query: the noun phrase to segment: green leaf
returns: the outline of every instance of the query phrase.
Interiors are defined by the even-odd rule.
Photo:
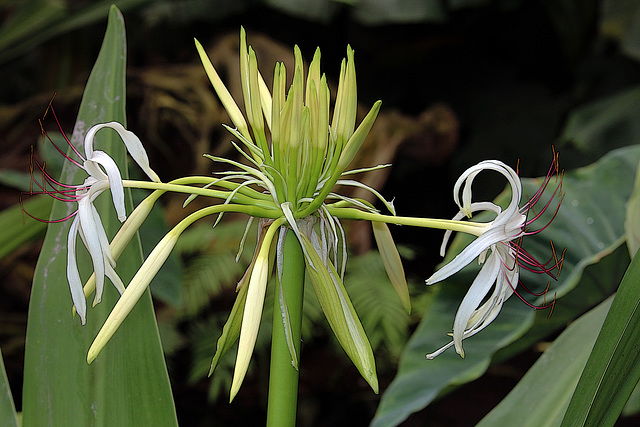
[[[521,308],[522,303],[513,299],[506,302],[500,314],[489,327],[465,342],[466,357],[462,359],[453,351],[446,352],[431,361],[425,360],[425,354],[441,346],[445,332],[450,331],[454,316],[459,304],[458,295],[449,288],[443,287],[438,293],[431,307],[427,312],[409,342],[401,359],[398,374],[383,394],[379,408],[371,425],[377,427],[398,425],[412,413],[423,408],[437,397],[440,392],[448,386],[464,384],[481,376],[490,365],[490,356],[501,347],[513,341],[531,326],[532,320]]]
[[[640,124],[637,119],[637,112],[640,107],[640,87],[635,87],[612,96],[589,104],[575,111],[569,118],[561,137],[564,141],[571,141],[580,152],[602,155],[615,148],[640,142]]]
[[[163,426],[177,425],[176,415],[150,296],[147,291],[117,333],[92,365],[86,364],[87,350],[117,299],[118,293],[113,287],[107,286],[101,303],[88,311],[87,325],[81,326],[78,318],[72,316],[72,305],[66,277],[66,244],[69,221],[50,224],[35,271],[29,310],[25,356],[23,400],[23,423],[24,427],[109,425],[126,426],[154,425]],[[113,120],[125,123],[125,87],[126,41],[123,17],[115,6],[110,11],[106,35],[99,55],[86,87],[71,141],[81,148],[84,133],[94,124]],[[100,131],[95,147],[104,151],[114,158],[122,173],[126,177],[126,150],[121,140],[112,131]],[[119,259],[117,270],[124,282],[130,281],[142,261],[140,243],[135,238]],[[94,202],[110,239],[120,225],[107,192]],[[67,183],[81,183],[86,173],[67,162],[59,181]],[[69,214],[76,207],[56,200],[50,218],[60,218]],[[79,251],[78,261],[83,277],[88,278],[92,264],[86,251]],[[131,212],[131,199],[127,195],[127,212]]]
[[[635,415],[640,412],[640,388],[637,384],[636,387],[629,398],[622,412],[623,417],[627,417]]]
[[[10,169],[2,169],[0,172],[0,184],[7,187],[15,188],[20,190],[25,191],[29,190],[32,180],[31,174],[26,172],[22,172]]]
[[[640,256],[636,254],[623,279],[576,389],[562,423],[563,426],[581,426],[586,425],[613,426],[640,378],[640,313],[637,309],[640,305]]]
[[[14,2],[17,10],[3,26],[0,32],[0,64],[32,50],[42,43],[56,36],[99,21],[113,2],[109,0],[88,3],[83,7],[76,8],[69,6],[70,1],[60,0],[31,0],[27,1]],[[122,10],[129,9],[150,2],[150,0],[122,0],[117,3]]]
[[[497,319],[483,331],[464,342],[467,358],[461,359],[451,350],[430,361],[424,360],[424,356],[446,343],[449,338],[444,334],[451,330],[454,316],[458,306],[478,270],[477,265],[471,265],[438,286],[440,290],[410,341],[400,362],[397,376],[383,395],[372,425],[377,427],[397,425],[412,413],[425,407],[447,388],[476,379],[484,373],[495,353],[523,336],[532,326],[535,312],[515,297],[507,301]],[[537,259],[546,261],[550,255],[549,240],[553,241],[557,250],[568,248],[559,281],[551,285],[550,295],[557,293],[556,311],[562,310],[565,303],[572,310],[573,301],[566,302],[560,298],[574,289],[581,280],[586,267],[597,263],[625,242],[624,219],[625,205],[632,191],[634,174],[640,157],[640,147],[634,146],[615,150],[594,164],[565,174],[563,183],[564,201],[554,221],[541,233],[529,236],[524,241],[524,248]],[[544,290],[548,280],[547,276],[530,274],[521,270],[523,283],[533,291]],[[448,261],[471,240],[458,234],[446,257]],[[541,183],[539,179],[522,179],[524,195],[533,195]],[[585,299],[584,310],[598,302]],[[496,200],[504,202],[508,195],[504,193]],[[546,224],[548,215],[540,218],[540,225]]]
[[[34,241],[43,237],[48,224],[36,220],[23,213],[20,205],[15,205],[0,212],[0,227],[3,231],[0,235],[0,259],[1,259],[28,242]],[[52,202],[52,198],[44,196],[38,196],[26,200],[23,204],[24,209],[30,214],[37,218],[47,218],[51,209]]]
[[[626,233],[627,245],[632,259],[640,246],[640,169],[639,167],[636,173],[635,185],[627,206],[625,220],[624,224]]]
[[[594,344],[598,333],[610,308],[613,296],[578,319],[565,330],[544,353],[508,395],[479,423],[476,427],[498,427],[502,426],[539,427],[559,425],[565,412]]]
[[[2,355],[0,350],[0,425],[8,427],[18,427],[18,421],[12,395],[7,377]]]

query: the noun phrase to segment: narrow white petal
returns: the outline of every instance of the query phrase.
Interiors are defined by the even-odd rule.
[[[101,165],[104,169],[108,177],[110,190],[111,191],[113,203],[119,220],[122,222],[126,220],[126,216],[124,196],[124,191],[121,174],[115,161],[105,153],[99,150],[95,150],[92,157],[85,162],[85,169],[93,162]]]
[[[90,176],[86,179],[92,178],[94,182],[99,181],[103,181],[108,182],[108,177],[106,173],[101,169],[98,163],[86,160],[85,160],[83,164],[84,169]],[[84,183],[86,185],[92,185]]]
[[[451,341],[445,345],[434,352],[427,354],[426,357],[427,359],[431,360],[440,355],[454,344],[453,341]]]
[[[111,281],[120,294],[121,295],[125,292],[125,288],[124,284],[119,276],[113,267],[107,263],[105,265],[105,274]],[[98,303],[94,300],[94,306]]]
[[[436,272],[426,280],[426,284],[430,285],[443,280],[456,273],[470,263],[489,247],[504,240],[505,236],[503,228],[500,227],[496,228],[491,228],[476,239],[471,243],[451,261]]]
[[[470,205],[469,215],[479,211],[490,211],[498,215],[501,211],[500,207],[491,202],[477,202]],[[440,249],[440,255],[444,258],[446,251],[446,247],[449,239],[452,234],[452,230],[447,230],[443,239]],[[451,220],[458,221],[467,216],[467,212],[460,211]],[[488,222],[485,230],[489,230],[492,225],[492,222]]]
[[[106,126],[102,124],[97,124],[99,125],[92,126],[87,132],[85,136],[84,144],[86,160],[87,159],[91,158],[93,155],[93,145],[96,132]]]
[[[90,206],[94,221],[94,224],[96,224],[95,231],[99,241],[103,258],[103,263],[105,270],[105,274],[112,282],[121,295],[124,291],[124,284],[115,271],[116,263],[112,255],[110,245],[105,231],[102,226],[102,222],[98,212],[92,203]],[[101,302],[103,288],[96,287],[96,290],[93,303],[94,306]]]
[[[141,141],[134,133],[126,129],[119,122],[110,122],[103,125],[110,127],[118,132],[126,147],[129,153],[134,160],[151,180],[157,182],[161,182],[161,181],[157,174],[150,168],[149,159]]]
[[[108,123],[98,124],[89,129],[85,137],[85,152],[88,159],[92,157],[94,153],[93,144],[96,132],[103,128],[110,128],[116,131],[123,141],[128,151],[132,157],[150,179],[156,182],[161,182],[158,176],[150,167],[148,157],[146,152],[139,138],[132,132],[127,130],[119,122],[110,122]]]
[[[83,197],[78,203],[78,212],[80,229],[79,230],[84,243],[92,259],[96,280],[96,293],[101,295],[104,282],[104,262],[103,253],[97,228],[102,226],[102,224],[96,224],[92,210],[93,206],[87,197]]]
[[[113,267],[115,267],[116,263],[112,255],[110,245],[99,214],[97,210],[93,204],[91,204],[90,209],[93,216],[94,224],[96,225],[95,230],[98,237],[103,257],[105,264],[109,264]]]
[[[464,351],[462,347],[462,340],[470,319],[484,298],[491,289],[500,271],[500,260],[497,254],[492,253],[489,257],[472,284],[459,307],[455,317],[453,331],[453,340],[457,353],[464,357]]]
[[[86,323],[86,302],[83,290],[82,282],[78,271],[76,255],[76,241],[78,233],[79,222],[79,218],[75,217],[70,227],[67,242],[67,277],[69,284],[72,300],[74,305],[83,325]]]
[[[456,203],[465,214],[469,216],[471,211],[470,210],[472,194],[472,185],[475,178],[482,170],[493,170],[503,175],[508,181],[512,191],[512,197],[508,207],[505,210],[504,215],[497,220],[498,224],[502,223],[502,220],[510,217],[516,213],[522,196],[522,189],[520,180],[516,172],[511,168],[502,162],[495,160],[488,160],[479,163],[469,168],[459,177],[454,186],[454,199]],[[462,193],[462,201],[460,201],[460,188],[464,183],[464,187]]]

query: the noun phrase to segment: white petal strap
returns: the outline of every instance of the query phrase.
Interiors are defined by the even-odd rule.
[[[94,152],[93,143],[97,131],[106,127],[113,129],[119,134],[131,156],[134,160],[151,180],[157,182],[161,182],[160,178],[150,167],[147,154],[140,139],[132,132],[128,130],[121,124],[117,122],[110,122],[93,126],[87,133],[85,139],[85,152],[88,159],[92,157]]]
[[[72,300],[74,305],[83,325],[86,323],[86,302],[83,289],[82,281],[81,281],[77,265],[76,252],[76,241],[78,233],[79,219],[77,216],[71,224],[67,241],[67,277],[69,284]]]
[[[89,171],[91,163],[102,165],[109,179],[109,186],[111,191],[113,203],[119,220],[123,222],[126,218],[124,191],[121,174],[114,160],[108,155],[101,151],[97,150],[93,152],[93,156],[85,162],[85,168]]]

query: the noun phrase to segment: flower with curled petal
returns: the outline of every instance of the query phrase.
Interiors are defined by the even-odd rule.
[[[159,177],[150,167],[146,152],[139,138],[118,122],[98,124],[88,130],[84,139],[84,157],[74,146],[63,131],[52,107],[49,106],[70,149],[79,160],[74,159],[54,143],[43,128],[43,137],[47,137],[51,143],[66,159],[77,167],[86,171],[89,176],[79,185],[70,185],[59,182],[45,171],[45,167],[32,156],[32,161],[42,173],[42,182],[31,180],[39,187],[40,191],[31,191],[30,194],[47,194],[58,200],[77,203],[77,209],[66,217],[48,222],[60,222],[74,217],[69,232],[67,242],[67,275],[74,307],[84,325],[86,321],[86,301],[76,259],[76,242],[79,234],[91,257],[95,276],[95,287],[96,291],[93,306],[101,301],[104,284],[104,276],[108,277],[120,293],[124,293],[124,285],[115,270],[116,262],[111,252],[109,244],[100,216],[93,203],[98,196],[107,190],[111,191],[112,200],[119,220],[123,222],[126,218],[124,190],[121,174],[114,160],[105,152],[94,149],[94,141],[97,132],[107,127],[116,131],[124,143],[131,156],[152,181],[159,182]]]
[[[559,261],[555,255],[549,262],[542,264],[521,248],[521,240],[523,236],[537,233],[543,230],[548,224],[538,230],[532,231],[528,228],[549,206],[553,198],[561,193],[561,181],[541,211],[535,214],[534,207],[540,200],[551,179],[559,170],[557,156],[555,154],[552,165],[541,187],[523,207],[519,207],[523,194],[522,185],[516,171],[499,161],[494,160],[484,161],[466,170],[457,181],[454,187],[454,199],[460,210],[452,219],[457,222],[465,217],[471,218],[476,212],[488,211],[496,216],[493,220],[482,225],[475,233],[478,237],[451,261],[426,280],[427,286],[439,282],[456,273],[477,258],[482,267],[463,300],[455,316],[452,336],[453,340],[436,351],[427,355],[427,359],[433,359],[453,345],[457,353],[464,357],[462,340],[479,332],[490,324],[498,315],[504,302],[516,291],[520,276],[519,268],[523,267],[530,271],[547,274],[555,279],[553,271],[561,269],[562,257]],[[472,184],[479,172],[493,170],[503,175],[507,180],[511,189],[511,201],[505,210],[491,202],[472,202]],[[447,229],[441,248],[441,255],[443,256],[452,231]],[[528,212],[534,212],[533,218],[529,218]],[[546,308],[554,304],[537,307],[532,308]],[[461,198],[460,190],[463,185]],[[487,297],[493,288],[491,295]]]

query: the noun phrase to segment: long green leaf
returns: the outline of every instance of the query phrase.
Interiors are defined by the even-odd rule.
[[[563,420],[562,426],[613,426],[621,413],[624,406],[640,378],[640,296],[640,255],[636,254],[623,279],[608,314]]]
[[[117,299],[117,291],[110,286],[106,287],[102,302],[88,312],[87,326],[81,326],[78,317],[72,317],[71,302],[66,276],[66,238],[70,221],[49,225],[35,274],[30,302],[26,342],[23,399],[23,423],[24,427],[61,426],[170,426],[178,424],[149,292],[145,294],[98,359],[91,366],[86,363],[87,350]],[[101,50],[86,87],[72,138],[72,143],[81,148],[84,133],[94,124],[114,120],[125,124],[125,87],[126,41],[123,17],[115,6],[110,9],[107,31]],[[123,143],[111,131],[100,131],[96,146],[114,158],[122,173],[126,177],[126,152]],[[142,261],[139,241],[135,239],[119,259],[117,270],[125,283],[131,279]],[[119,226],[109,194],[105,193],[95,201],[108,235],[111,239]],[[68,162],[62,172],[61,182],[80,183],[86,174]],[[55,200],[51,217],[60,218],[69,214],[76,207]],[[77,260],[84,278],[89,276],[92,264],[87,253],[81,250]],[[127,211],[131,212],[131,202],[128,196]]]
[[[497,351],[513,343],[532,327],[535,312],[513,296],[506,304],[497,319],[482,332],[465,341],[466,359],[461,359],[451,350],[430,361],[424,360],[425,354],[433,351],[447,342],[446,332],[450,331],[458,305],[477,271],[477,266],[471,266],[439,285],[441,289],[408,344],[399,366],[398,374],[384,394],[372,425],[376,427],[397,425],[412,413],[425,407],[447,388],[476,379],[483,374]],[[550,253],[549,240],[553,240],[556,249],[568,248],[562,273],[557,283],[552,283],[551,298],[556,291],[558,298],[555,310],[562,312],[564,301],[561,297],[572,291],[581,280],[586,267],[596,263],[622,245],[625,240],[624,219],[625,205],[633,189],[633,178],[640,156],[640,147],[634,146],[617,150],[604,157],[597,163],[565,174],[563,190],[566,196],[557,216],[545,232],[525,238],[525,249],[542,261],[548,259]],[[521,278],[530,290],[545,289],[548,278],[541,275],[526,275]],[[451,259],[469,240],[458,234],[446,258]],[[523,179],[524,194],[533,195],[540,184],[540,179]],[[585,298],[582,310],[571,310],[577,314],[599,302]],[[566,303],[573,306],[574,300]]]
[[[632,258],[640,247],[640,169],[639,167],[636,176],[634,190],[630,199],[629,199],[626,211],[625,224],[626,235],[628,250]]]
[[[508,427],[516,425],[520,427],[532,427],[559,426],[580,376],[584,368],[599,331],[610,308],[613,296],[571,324],[544,353],[511,392],[479,423],[476,427]]]
[[[13,400],[13,398],[8,381],[1,351],[0,352],[0,425],[8,427],[18,427],[17,416]]]
[[[1,259],[28,242],[40,240],[44,236],[47,224],[37,221],[22,213],[20,205],[16,204],[0,212],[0,229],[4,231],[0,236],[0,259]],[[37,218],[44,218],[48,216],[50,212],[52,203],[52,199],[45,196],[37,196],[24,201],[23,206],[27,212]],[[22,225],[16,225],[22,222]]]

